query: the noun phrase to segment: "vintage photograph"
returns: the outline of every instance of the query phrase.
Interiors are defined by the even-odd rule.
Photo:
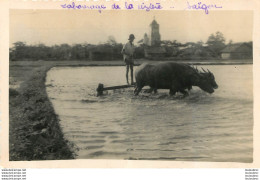
[[[253,11],[211,11],[208,15],[201,11],[155,11],[109,10],[100,12],[88,10],[25,10],[11,9],[10,14],[9,65],[9,161],[89,159],[169,161],[228,162],[253,163],[253,158],[253,37]]]

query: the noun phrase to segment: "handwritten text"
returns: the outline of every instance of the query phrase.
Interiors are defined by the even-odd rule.
[[[107,7],[107,6],[103,4],[97,5],[87,5],[77,4],[74,2],[66,4],[62,4],[61,6],[62,8],[71,9],[83,9],[98,10],[101,14],[101,11],[107,9],[119,10],[123,9],[130,10],[136,9],[134,10],[144,10],[148,12],[152,10],[158,10],[163,9],[163,7],[161,3],[156,3],[150,2],[144,3],[146,2],[138,3],[139,4],[135,3],[128,2],[126,1],[122,6],[116,3],[112,4],[112,6],[111,7]],[[204,14],[209,14],[209,10],[211,9],[215,9],[222,8],[222,6],[218,6],[215,4],[205,4],[201,2],[200,2],[193,4],[189,3],[191,2],[187,2],[187,7],[184,9],[197,10],[202,10],[206,13]],[[171,4],[170,8],[174,8]]]
[[[151,3],[147,4],[143,3],[138,5],[138,9],[144,10],[143,9],[147,11],[153,10],[156,9],[162,9],[163,8],[160,3],[154,3],[156,4]]]
[[[101,10],[107,9],[106,8],[106,6],[102,4],[103,5],[76,5],[75,2],[70,3],[72,4],[65,4],[61,5],[62,8],[73,9],[89,9],[98,10],[101,14]]]
[[[200,2],[196,4],[191,5],[188,1],[187,4],[187,8],[185,9],[191,9],[200,10],[200,9],[205,11],[205,14],[209,14],[209,9],[216,8],[222,8],[222,6],[217,6],[216,4],[212,4],[208,5],[207,4],[203,4]]]

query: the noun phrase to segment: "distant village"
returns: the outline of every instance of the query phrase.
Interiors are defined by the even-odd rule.
[[[135,41],[136,48],[135,53],[135,58],[139,60],[143,58],[153,60],[216,60],[249,59],[253,59],[253,52],[252,41],[248,42],[233,43],[232,41],[225,43],[225,38],[221,32],[217,32],[209,36],[207,42],[194,42],[180,43],[175,40],[174,41],[166,40],[161,40],[160,30],[160,26],[154,18],[150,25],[150,33],[144,33],[143,39]],[[23,60],[80,60],[91,61],[95,60],[99,61],[118,60],[122,60],[122,56],[121,51],[124,44],[117,43],[114,37],[110,35],[106,43],[96,45],[88,44],[89,43],[72,45],[64,44],[51,46],[47,46],[43,44],[33,45],[28,45],[24,42],[18,42],[14,43],[14,47],[10,48],[10,60],[16,61]]]

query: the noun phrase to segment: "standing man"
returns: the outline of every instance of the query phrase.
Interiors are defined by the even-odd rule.
[[[133,71],[134,61],[133,57],[135,49],[133,42],[135,38],[136,37],[132,34],[130,34],[129,37],[128,41],[124,46],[122,50],[123,58],[126,65],[126,78],[127,84],[129,84],[128,77],[129,68],[130,66],[131,76],[131,85],[133,85],[134,84],[133,79]]]

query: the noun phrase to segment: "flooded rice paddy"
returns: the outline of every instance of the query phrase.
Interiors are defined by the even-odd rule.
[[[253,158],[253,88],[252,65],[216,65],[212,66],[201,66],[211,70],[214,74],[219,87],[213,94],[208,94],[193,86],[188,97],[182,98],[181,93],[174,96],[168,96],[168,90],[158,90],[157,94],[140,93],[137,97],[133,95],[133,88],[124,89],[105,92],[104,96],[96,98],[96,90],[98,83],[102,83],[106,86],[121,85],[125,84],[125,67],[63,67],[53,68],[48,72],[46,82],[48,95],[54,107],[55,111],[60,117],[60,123],[66,138],[78,147],[77,158],[82,159],[127,159],[150,160],[206,161],[241,162],[252,162]]]

